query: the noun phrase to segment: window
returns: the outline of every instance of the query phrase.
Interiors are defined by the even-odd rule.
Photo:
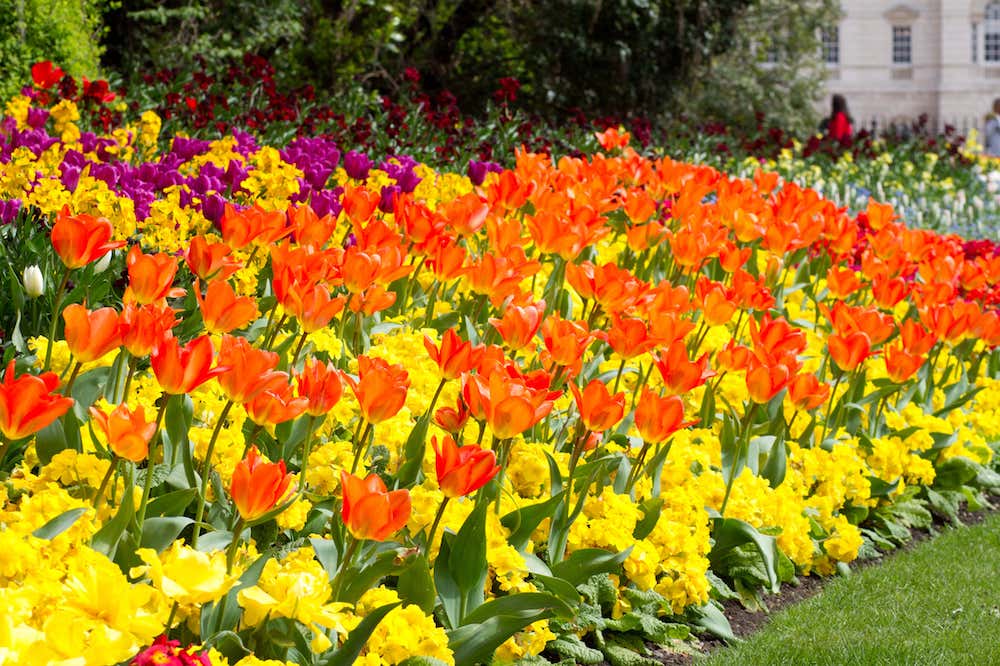
[[[902,65],[908,65],[912,64],[912,51],[911,26],[893,26],[892,31],[892,60],[893,64]],[[997,45],[1000,46],[1000,41]],[[997,55],[1000,56],[1000,51]]]
[[[780,58],[780,54],[779,50],[776,46],[772,45],[766,49],[765,56],[765,64],[772,65],[779,63]]]
[[[823,61],[828,64],[833,65],[839,64],[839,26],[832,26],[821,31],[821,41]]]
[[[971,62],[975,65],[978,61],[978,23],[971,23]]]
[[[1000,2],[991,2],[985,6],[984,17],[984,22],[983,31],[984,37],[983,60],[987,63],[1000,63]]]

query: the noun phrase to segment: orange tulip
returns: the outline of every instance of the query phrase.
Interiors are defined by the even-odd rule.
[[[298,206],[291,206],[288,211],[289,224],[294,231],[294,241],[300,245],[305,246],[323,247],[331,237],[336,227],[336,218],[332,215],[328,214],[320,218],[309,204]]]
[[[436,471],[439,488],[446,497],[453,498],[465,496],[479,489],[491,480],[501,470],[496,464],[496,454],[475,445],[457,446],[452,436],[444,436],[439,447],[437,437],[432,437],[432,445],[436,454]]]
[[[190,271],[198,278],[207,282],[227,278],[241,268],[242,264],[231,257],[232,248],[225,243],[210,243],[203,235],[192,238],[185,253],[185,260]]]
[[[66,413],[74,403],[73,399],[52,393],[59,385],[58,375],[53,372],[47,372],[37,376],[28,374],[15,378],[15,361],[11,360],[7,366],[3,382],[0,386],[0,430],[9,441],[18,440],[33,434],[46,427]]]
[[[158,382],[165,393],[173,395],[181,395],[189,393],[205,382],[227,371],[227,367],[211,367],[215,350],[208,335],[204,335],[191,341],[182,347],[176,338],[167,338],[155,346],[150,356],[151,365]]]
[[[132,356],[139,358],[148,356],[156,345],[162,340],[172,335],[171,330],[177,322],[174,311],[166,305],[152,303],[142,306],[137,306],[133,304],[126,304],[121,314],[121,319],[127,327],[123,336],[123,345]]]
[[[127,326],[114,308],[107,307],[89,312],[85,306],[78,304],[71,304],[62,311],[65,324],[64,333],[67,345],[78,363],[87,363],[97,360],[122,345]]]
[[[545,301],[540,301],[524,306],[509,305],[505,310],[501,318],[490,318],[489,322],[501,335],[504,341],[511,350],[515,351],[523,349],[530,345],[541,324],[545,309]]]
[[[820,382],[814,374],[809,373],[795,376],[789,385],[788,397],[796,409],[809,411],[818,407],[826,401],[830,394],[830,385]]]
[[[713,281],[703,276],[696,282],[695,291],[705,322],[710,326],[718,326],[728,323],[737,309],[737,304],[734,300],[734,294],[721,283]]]
[[[226,204],[223,215],[220,221],[220,227],[224,242],[234,249],[238,249],[246,246],[255,240],[259,240],[264,243],[272,243],[293,232],[293,228],[286,226],[286,215],[281,212],[266,211],[256,204],[251,208],[240,211],[236,210],[231,204]]]
[[[424,346],[432,360],[438,365],[442,377],[449,380],[458,378],[464,373],[469,371],[478,364],[483,355],[484,347],[480,345],[474,345],[470,342],[462,340],[454,329],[450,328],[443,333],[440,347],[434,345],[433,341],[425,334],[424,339]]]
[[[296,418],[302,414],[308,406],[309,402],[307,398],[294,396],[291,385],[287,383],[287,374],[282,372],[283,383],[279,385],[256,393],[244,406],[250,419],[259,426],[276,425]]]
[[[582,393],[575,383],[570,382],[569,386],[573,394],[582,421],[588,430],[595,432],[603,432],[617,425],[624,418],[625,393],[620,392],[612,396],[606,385],[598,379],[594,379],[587,384]]]
[[[899,330],[904,349],[910,354],[919,355],[925,354],[931,350],[937,341],[936,336],[928,331],[917,321],[912,319],[908,319],[899,326]]]
[[[142,305],[159,301],[165,298],[182,296],[186,293],[183,289],[171,287],[177,270],[177,261],[173,256],[163,253],[152,255],[145,255],[137,245],[130,249],[126,259],[129,281],[125,294],[125,301]]]
[[[925,358],[921,355],[905,351],[903,347],[896,345],[888,345],[884,351],[884,360],[887,374],[892,381],[898,383],[903,383],[910,379],[924,363]]]
[[[357,380],[343,372],[342,377],[354,393],[359,403],[363,417],[372,425],[394,417],[404,405],[410,382],[407,371],[402,365],[390,365],[381,358],[361,355],[358,359],[359,368]]]
[[[683,422],[684,406],[683,401],[679,396],[671,395],[660,397],[648,389],[644,389],[636,408],[634,416],[635,425],[644,441],[648,443],[657,443],[666,441],[673,433],[697,422],[693,421]]]
[[[254,299],[247,296],[237,297],[231,285],[226,280],[217,280],[209,283],[206,293],[203,297],[200,290],[200,281],[196,278],[194,282],[194,289],[195,297],[201,311],[204,325],[206,330],[211,333],[226,333],[245,326],[257,316],[257,308]]]
[[[343,385],[340,374],[332,363],[323,363],[316,359],[311,359],[305,363],[302,371],[295,374],[298,390],[298,394],[308,400],[308,405],[305,411],[309,415],[318,417],[329,412],[341,399],[343,392]]]
[[[242,519],[247,522],[255,520],[266,514],[279,504],[286,495],[292,478],[286,471],[284,460],[277,463],[264,462],[259,455],[256,447],[252,447],[245,458],[237,463],[233,471],[230,486],[230,494]]]
[[[562,367],[567,368],[571,375],[576,375],[582,365],[582,361],[588,347],[592,341],[598,338],[598,334],[589,330],[586,322],[565,320],[558,314],[545,319],[541,326],[542,337],[545,350],[542,355],[542,362],[544,366],[549,367],[553,364]]]
[[[644,320],[636,318],[624,318],[617,314],[612,317],[612,324],[607,333],[607,342],[615,352],[624,359],[632,359],[655,348],[659,344],[665,342],[662,338],[652,335]]]
[[[344,296],[331,297],[329,291],[325,286],[318,284],[307,286],[296,283],[289,286],[286,299],[284,303],[286,311],[297,319],[301,328],[304,333],[312,333],[328,326],[331,320],[343,311],[345,300]]]
[[[772,365],[765,365],[753,358],[748,368],[745,381],[750,399],[757,403],[764,404],[768,402],[790,383],[792,374],[786,365],[779,363]]]
[[[409,519],[411,511],[411,499],[407,489],[388,491],[380,477],[374,473],[363,479],[341,470],[341,484],[343,500],[342,519],[348,530],[354,538],[360,540],[368,539],[382,541],[402,528]]]
[[[90,407],[89,412],[94,422],[107,438],[109,447],[115,455],[130,461],[138,463],[147,457],[149,444],[156,432],[158,425],[154,422],[146,422],[144,408],[140,405],[132,412],[125,403],[120,403],[109,414],[95,407]]]
[[[831,334],[828,339],[828,348],[830,356],[840,369],[846,371],[854,371],[871,353],[871,340],[867,333],[856,331],[847,335]]]
[[[64,206],[57,214],[51,233],[51,242],[57,254],[68,269],[75,269],[84,266],[102,257],[108,252],[126,245],[126,241],[111,241],[114,229],[110,221],[104,218],[95,218],[87,214],[71,215],[68,206]]]
[[[226,370],[218,375],[219,384],[224,394],[235,403],[248,403],[258,394],[264,391],[275,389],[287,384],[287,373],[275,370],[280,359],[277,353],[254,348],[245,338],[225,334],[221,341],[218,362]]]
[[[684,393],[704,384],[709,379],[716,373],[708,368],[708,354],[703,354],[695,363],[689,360],[687,350],[683,343],[675,342],[664,351],[657,355],[654,360],[666,386],[672,393],[678,395]]]
[[[842,300],[862,287],[862,284],[857,272],[850,268],[836,267],[832,267],[828,272],[826,277],[827,281],[827,286],[830,296],[835,299]]]
[[[436,426],[453,435],[458,435],[466,425],[470,416],[469,409],[463,400],[459,398],[457,408],[447,407],[438,408],[434,413],[433,419]]]
[[[547,389],[531,385],[526,377],[496,370],[486,378],[480,375],[464,375],[463,398],[469,407],[471,414],[478,419],[486,421],[497,439],[507,439],[522,433],[536,424],[551,412],[557,393],[550,393]]]

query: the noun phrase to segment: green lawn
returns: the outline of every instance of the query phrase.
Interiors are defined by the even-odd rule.
[[[849,577],[829,582],[818,596],[775,614],[763,630],[739,645],[716,652],[710,659],[697,662],[699,666],[740,665],[773,665],[924,664],[938,666],[1000,664],[1000,516],[994,515],[980,525],[946,530],[936,538]]]

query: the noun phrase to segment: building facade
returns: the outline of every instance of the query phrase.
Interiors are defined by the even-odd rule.
[[[829,106],[829,95],[840,93],[846,97],[856,125],[868,128],[874,123],[880,128],[907,123],[926,113],[932,127],[943,128],[947,123],[963,131],[981,125],[995,98],[1000,97],[1000,0],[842,0],[842,20],[822,33],[823,55],[827,68],[827,97],[823,104],[824,112]]]

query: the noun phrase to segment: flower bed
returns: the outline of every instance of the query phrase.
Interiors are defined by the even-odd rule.
[[[0,593],[6,604],[0,652],[10,663],[39,663],[365,664],[513,662],[644,663],[644,640],[689,650],[700,634],[730,635],[716,600],[739,597],[752,606],[797,575],[828,575],[909,538],[909,528],[984,502],[984,491],[1000,484],[990,467],[1000,434],[998,253],[994,245],[907,227],[878,202],[854,216],[812,191],[761,171],[744,180],[705,166],[640,156],[616,129],[599,134],[600,153],[557,160],[521,151],[512,170],[486,164],[469,178],[397,155],[377,162],[316,137],[269,147],[242,133],[204,141],[175,136],[162,152],[156,114],[103,136],[80,131],[73,103],[43,95],[44,78],[29,99],[12,102],[0,145],[0,195],[3,199],[5,369],[0,390],[0,464],[4,472]]]

